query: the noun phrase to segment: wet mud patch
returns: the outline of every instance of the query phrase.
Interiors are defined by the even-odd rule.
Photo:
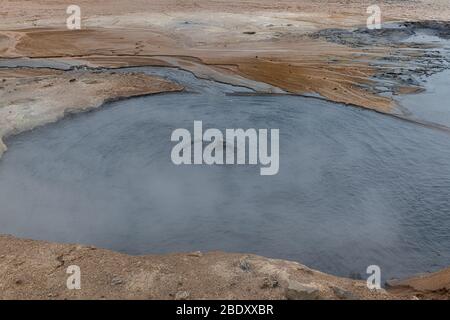
[[[399,23],[394,23],[384,24],[381,29],[377,29],[371,30],[366,27],[360,27],[353,30],[338,29],[334,28],[321,30],[310,36],[315,39],[324,39],[328,41],[352,47],[379,46],[396,46],[407,43],[412,44],[417,44],[408,40],[412,37],[419,35],[425,35],[431,37],[436,37],[450,40],[450,22],[444,21],[431,21],[411,21]]]
[[[388,23],[383,25],[381,29],[370,30],[364,26],[354,29],[325,29],[310,35],[315,39],[320,39],[354,48],[362,48],[364,53],[358,59],[369,61],[369,65],[377,71],[371,77],[372,83],[357,85],[361,88],[371,93],[398,101],[396,96],[423,92],[426,88],[426,84],[430,76],[440,73],[450,68],[450,21],[412,21],[397,23]],[[407,115],[402,107],[398,105],[394,112]]]

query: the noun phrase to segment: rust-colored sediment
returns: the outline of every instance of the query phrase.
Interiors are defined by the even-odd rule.
[[[399,293],[413,295],[420,298],[431,299],[450,299],[450,268],[448,268],[437,272],[420,275],[403,280],[388,281],[390,289],[389,290],[393,293]]]
[[[387,98],[375,95],[359,87],[361,83],[369,83],[368,77],[373,74],[373,70],[367,66],[359,64],[352,67],[342,66],[335,64],[331,65],[318,62],[313,62],[306,65],[298,65],[272,59],[249,59],[241,61],[236,61],[238,73],[255,80],[268,83],[292,93],[302,94],[309,93],[316,93],[332,101],[355,105],[383,112],[389,112],[393,105],[392,100]]]
[[[152,57],[157,55],[195,58],[199,61],[213,67],[217,70],[234,73],[252,80],[267,83],[292,93],[316,93],[332,101],[355,105],[383,112],[389,112],[393,105],[392,100],[369,92],[359,85],[370,83],[368,79],[375,71],[367,63],[350,61],[355,51],[332,44],[309,40],[310,45],[305,48],[296,44],[289,44],[287,52],[283,55],[271,53],[271,49],[259,56],[245,51],[233,56],[225,49],[213,51],[197,51],[188,48],[180,49],[175,55],[173,49],[166,46],[159,51],[155,49],[155,44],[140,47],[138,52],[128,42],[132,37],[137,44],[142,40],[144,36],[138,32],[129,31],[125,43],[121,34],[126,31],[96,30],[69,31],[65,30],[20,30],[22,34],[14,49],[15,55],[37,58],[72,57],[87,61],[93,65],[107,67],[115,67],[149,65],[156,66],[169,66],[171,64]],[[335,61],[330,62],[330,55],[324,54],[329,51],[333,51],[333,57],[339,57]],[[188,64],[182,67],[189,69]],[[145,37],[151,36],[147,33]]]

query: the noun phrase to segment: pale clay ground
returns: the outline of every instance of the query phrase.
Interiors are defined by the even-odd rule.
[[[351,27],[365,24],[368,15],[366,11],[371,1],[267,1],[181,1],[145,0],[124,1],[112,0],[99,3],[84,0],[76,2],[82,9],[82,32],[67,31],[65,24],[67,16],[65,10],[71,1],[2,1],[0,31],[0,55],[6,57],[76,57],[81,61],[111,66],[127,64],[148,64],[154,61],[154,56],[175,56],[184,62],[194,59],[211,68],[212,73],[208,77],[214,78],[219,73],[233,73],[252,80],[260,81],[293,93],[315,93],[334,101],[352,104],[388,113],[392,111],[395,104],[388,98],[376,95],[359,88],[376,70],[366,62],[391,52],[389,48],[355,49],[319,40],[307,39],[307,34],[320,29],[334,27]],[[448,2],[440,1],[421,0],[412,2],[400,1],[380,2],[383,21],[436,19],[448,19],[450,10]],[[185,65],[186,69],[197,73],[197,67]],[[402,54],[409,56],[410,52],[406,49]]]

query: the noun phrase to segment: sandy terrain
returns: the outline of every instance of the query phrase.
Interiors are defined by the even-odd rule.
[[[448,268],[435,273],[419,275],[411,278],[399,281],[389,281],[387,285],[390,285],[390,292],[394,293],[398,292],[402,294],[410,295],[414,295],[419,298],[436,299],[450,299],[450,268]]]
[[[145,256],[130,256],[96,248],[76,245],[67,245],[18,239],[7,236],[0,236],[0,299],[120,299],[354,299],[412,299],[414,295],[390,294],[383,289],[371,291],[367,288],[365,282],[335,277],[312,270],[298,263],[280,260],[269,259],[253,255],[215,252],[203,254],[199,252],[180,254]],[[66,270],[69,265],[78,265],[81,270],[81,290],[68,290],[66,284],[68,276]]]

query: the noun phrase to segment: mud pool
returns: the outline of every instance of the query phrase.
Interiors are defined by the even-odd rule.
[[[68,117],[59,122],[7,139],[8,150],[0,161],[0,233],[43,240],[89,244],[133,254],[145,254],[208,250],[254,253],[270,257],[294,260],[325,272],[346,276],[359,274],[365,277],[366,266],[376,264],[382,268],[382,280],[436,270],[450,266],[450,134],[368,111],[310,98],[291,96],[248,96],[231,94],[248,90],[196,79],[189,73],[148,67],[145,72],[161,75],[188,86],[187,92],[135,98],[108,104],[97,111]],[[194,120],[202,120],[205,128],[280,128],[280,172],[274,176],[259,176],[259,166],[174,166],[170,159],[172,131],[177,128],[191,128]]]

